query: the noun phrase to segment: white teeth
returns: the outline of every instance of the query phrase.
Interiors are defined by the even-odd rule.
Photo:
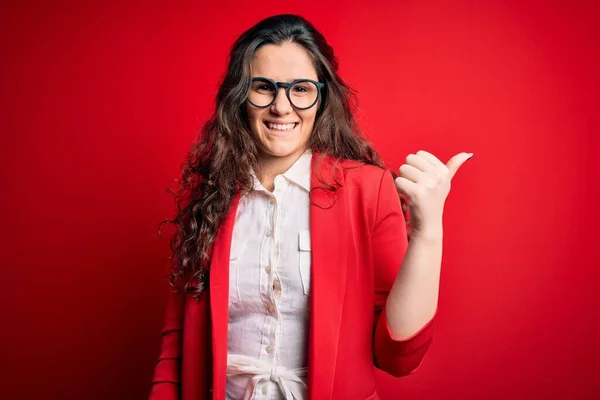
[[[272,130],[283,131],[287,131],[292,130],[295,126],[296,125],[295,123],[289,124],[275,124],[268,122],[266,124],[268,128]]]

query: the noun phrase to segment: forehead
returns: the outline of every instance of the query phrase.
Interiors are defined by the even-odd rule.
[[[261,76],[267,77],[275,80],[287,82],[296,79],[303,78],[318,79],[317,74],[308,51],[301,46],[295,43],[286,42],[281,45],[268,44],[261,47],[257,50],[251,63],[252,69],[252,77]]]

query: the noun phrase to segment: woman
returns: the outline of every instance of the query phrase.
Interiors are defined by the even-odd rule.
[[[331,47],[314,27],[300,16],[280,15],[263,20],[240,36],[231,51],[227,72],[217,96],[217,111],[204,127],[200,140],[193,145],[185,166],[178,198],[179,214],[171,221],[179,227],[170,244],[174,253],[171,283],[176,290],[169,296],[163,333],[162,350],[155,371],[150,399],[377,399],[373,366],[396,376],[408,375],[419,366],[432,339],[438,294],[442,239],[442,211],[452,175],[471,154],[459,153],[446,166],[426,151],[409,156],[396,181],[384,168],[374,149],[362,138],[353,116],[352,93],[337,74],[338,66]],[[410,246],[398,192],[407,196],[412,228]]]

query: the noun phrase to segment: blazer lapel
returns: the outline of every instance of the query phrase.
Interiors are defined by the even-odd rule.
[[[232,236],[236,213],[240,198],[239,192],[234,199],[230,210],[218,231],[213,248],[210,271],[210,303],[212,327],[212,387],[214,399],[225,399],[226,381],[227,355],[228,323],[229,275],[229,264]]]
[[[333,169],[332,158],[326,157],[316,166],[317,152],[313,156],[311,180],[311,194],[310,217],[312,257],[311,276],[309,347],[308,389],[310,399],[330,399],[332,395],[338,348],[338,342],[346,284],[346,246],[351,246],[351,240],[348,236],[350,232],[346,223],[348,218],[344,187],[337,188],[336,192],[331,192],[318,180],[319,176],[327,182],[331,181],[332,173],[335,173],[335,179],[343,185],[344,179],[342,171]]]

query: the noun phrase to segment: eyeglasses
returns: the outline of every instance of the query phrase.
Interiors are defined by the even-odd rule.
[[[279,92],[279,88],[286,88],[285,92],[288,99],[294,108],[301,110],[305,110],[310,108],[316,104],[321,95],[321,90],[326,84],[309,79],[297,79],[291,82],[276,82],[271,79],[264,77],[256,77],[251,79],[251,83],[248,95],[248,101],[254,106],[260,108],[267,108],[273,104]]]

